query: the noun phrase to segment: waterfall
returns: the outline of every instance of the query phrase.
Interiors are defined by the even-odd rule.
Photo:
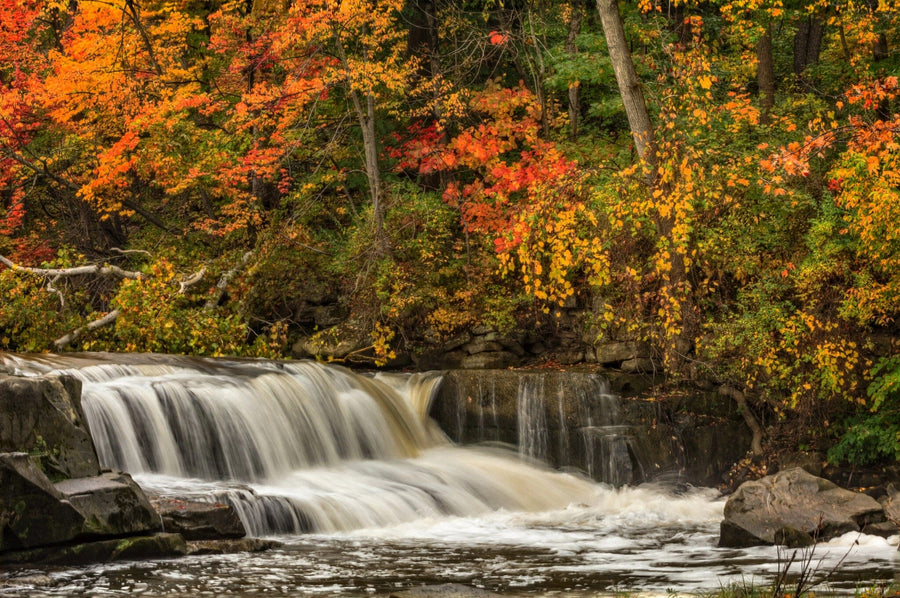
[[[22,374],[67,373],[83,382],[82,404],[102,465],[130,472],[147,491],[161,496],[231,504],[252,535],[305,533],[387,526],[418,519],[452,515],[473,516],[493,510],[546,510],[588,500],[596,489],[583,479],[527,465],[509,453],[480,451],[452,446],[426,413],[440,376],[432,374],[365,376],[341,368],[314,363],[199,359],[179,356],[86,354],[57,356],[0,356],[4,364]]]
[[[596,480],[616,486],[646,481],[648,477],[643,447],[638,437],[647,430],[624,413],[620,399],[612,394],[605,378],[594,374],[549,372],[498,372],[455,372],[449,378],[448,391],[441,390],[445,401],[453,406],[439,405],[437,416],[454,439],[463,444],[498,440],[514,445],[523,458],[551,463],[556,466],[580,469]],[[447,426],[448,413],[452,410],[451,420]]]

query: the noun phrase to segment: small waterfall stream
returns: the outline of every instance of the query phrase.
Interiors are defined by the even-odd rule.
[[[104,465],[129,470],[147,491],[167,497],[232,504],[252,535],[279,535],[285,546],[264,553],[190,557],[174,561],[117,563],[55,569],[44,582],[27,577],[18,585],[0,569],[0,594],[19,596],[123,595],[318,596],[368,597],[423,584],[453,582],[487,588],[507,596],[560,596],[582,598],[623,590],[651,593],[713,591],[736,579],[765,584],[776,573],[778,556],[773,548],[717,549],[716,544],[723,503],[714,490],[635,484],[661,469],[643,448],[650,430],[636,426],[599,376],[580,376],[574,385],[563,374],[467,375],[470,386],[439,384],[437,374],[363,375],[317,363],[220,360],[151,355],[0,355],[0,364],[25,375],[65,371],[83,381],[83,407]],[[841,563],[849,573],[832,581],[828,587],[850,595],[860,580],[891,579],[897,572],[896,540],[853,535],[820,547],[817,557],[826,569]],[[435,392],[449,392],[453,400],[441,400],[439,421],[454,441],[485,443],[493,448],[453,445],[430,417]],[[583,469],[604,484],[539,466],[542,460]]]
[[[512,455],[452,447],[425,413],[439,377],[433,374],[361,376],[344,369],[310,362],[216,361],[174,356],[91,356],[26,358],[10,356],[5,361],[28,374],[53,371],[74,375],[83,382],[83,407],[103,466],[129,471],[147,490],[161,495],[232,504],[252,535],[322,532],[386,526],[428,517],[475,515],[499,509],[536,511],[588,500],[595,489],[583,479],[527,465]]]

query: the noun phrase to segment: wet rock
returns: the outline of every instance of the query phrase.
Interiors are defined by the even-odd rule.
[[[478,341],[472,342],[465,345],[465,350],[469,355],[473,355],[486,352],[495,352],[502,351],[504,347],[499,343],[495,341],[490,341],[480,340]]]
[[[56,563],[69,565],[120,560],[140,560],[177,557],[188,554],[187,544],[179,534],[161,533],[147,536],[138,536],[71,545],[39,547],[31,550],[3,553],[3,562],[10,564],[39,563],[51,564]]]
[[[24,453],[0,453],[0,551],[32,548],[38,546],[61,543],[71,540],[81,532],[85,519],[52,484],[30,456]]]
[[[609,365],[639,358],[645,358],[649,357],[647,347],[642,343],[630,341],[626,342],[608,342],[595,345],[595,354],[597,362],[604,365]]]
[[[570,350],[572,351],[562,351],[556,354],[556,360],[563,365],[571,365],[579,363],[584,360],[584,351]]]
[[[40,457],[41,467],[52,480],[97,475],[100,471],[95,449],[86,422],[81,404],[81,382],[69,376],[23,377],[13,376],[0,378],[0,452],[26,452]]]
[[[494,596],[499,596],[499,594],[476,588],[459,584],[446,584],[425,586],[391,593],[389,598],[482,598]]]
[[[887,520],[894,523],[895,525],[900,526],[900,491],[892,484],[888,484],[885,496],[878,500],[883,507],[885,516]]]
[[[462,369],[504,369],[518,364],[520,359],[513,353],[505,351],[490,352],[480,353],[463,358],[459,366]]]
[[[651,373],[657,370],[653,361],[648,358],[634,358],[622,362],[620,367],[623,372],[628,373]]]
[[[111,472],[98,476],[73,479],[57,483],[55,487],[85,519],[83,531],[87,535],[106,536],[118,536],[163,531],[161,519],[142,490],[127,473]]]
[[[283,543],[273,540],[269,540],[257,538],[243,538],[239,539],[200,540],[188,542],[188,554],[193,555],[226,554],[231,554],[243,552],[261,552],[282,546]]]
[[[885,520],[882,506],[869,496],[840,488],[832,482],[812,475],[799,467],[757,480],[743,483],[726,503],[720,536],[719,546],[736,547],[772,544],[800,538],[800,532],[818,540],[826,540]]]
[[[165,531],[179,533],[187,540],[211,540],[243,538],[246,534],[245,528],[232,507],[228,505],[220,504],[196,502],[165,498],[154,498],[151,502],[162,518]]]

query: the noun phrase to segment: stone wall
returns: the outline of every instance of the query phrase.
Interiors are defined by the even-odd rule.
[[[612,380],[595,373],[547,371],[480,370],[456,370],[447,373],[431,407],[431,414],[453,441],[463,444],[499,442],[514,445],[523,456],[549,462],[552,466],[576,468],[603,482],[619,485],[666,479],[713,487],[723,482],[723,475],[749,450],[751,434],[731,401],[714,393],[697,393],[659,398],[648,392],[652,378],[617,374]]]

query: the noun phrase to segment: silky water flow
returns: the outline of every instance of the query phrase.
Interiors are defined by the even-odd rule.
[[[363,596],[429,583],[460,582],[509,595],[590,596],[622,590],[645,593],[712,591],[732,582],[769,584],[781,555],[774,548],[718,549],[716,542],[724,502],[713,489],[655,486],[613,487],[621,471],[623,441],[615,421],[597,423],[588,430],[605,454],[594,473],[611,484],[594,482],[586,476],[554,471],[535,462],[548,450],[549,437],[536,402],[540,377],[526,376],[518,391],[520,446],[510,449],[452,445],[427,415],[440,374],[364,375],[317,363],[197,359],[188,357],[84,354],[60,356],[2,356],[5,366],[27,376],[60,371],[78,377],[83,383],[83,406],[102,465],[130,472],[147,492],[167,497],[231,504],[252,536],[274,536],[285,545],[263,553],[189,557],[168,561],[106,564],[49,570],[50,585],[18,584],[7,578],[0,595],[180,595]],[[816,564],[823,574],[843,559],[839,570],[827,580],[828,588],[842,593],[896,575],[896,540],[853,535],[817,547]],[[616,414],[614,401],[605,411]]]

